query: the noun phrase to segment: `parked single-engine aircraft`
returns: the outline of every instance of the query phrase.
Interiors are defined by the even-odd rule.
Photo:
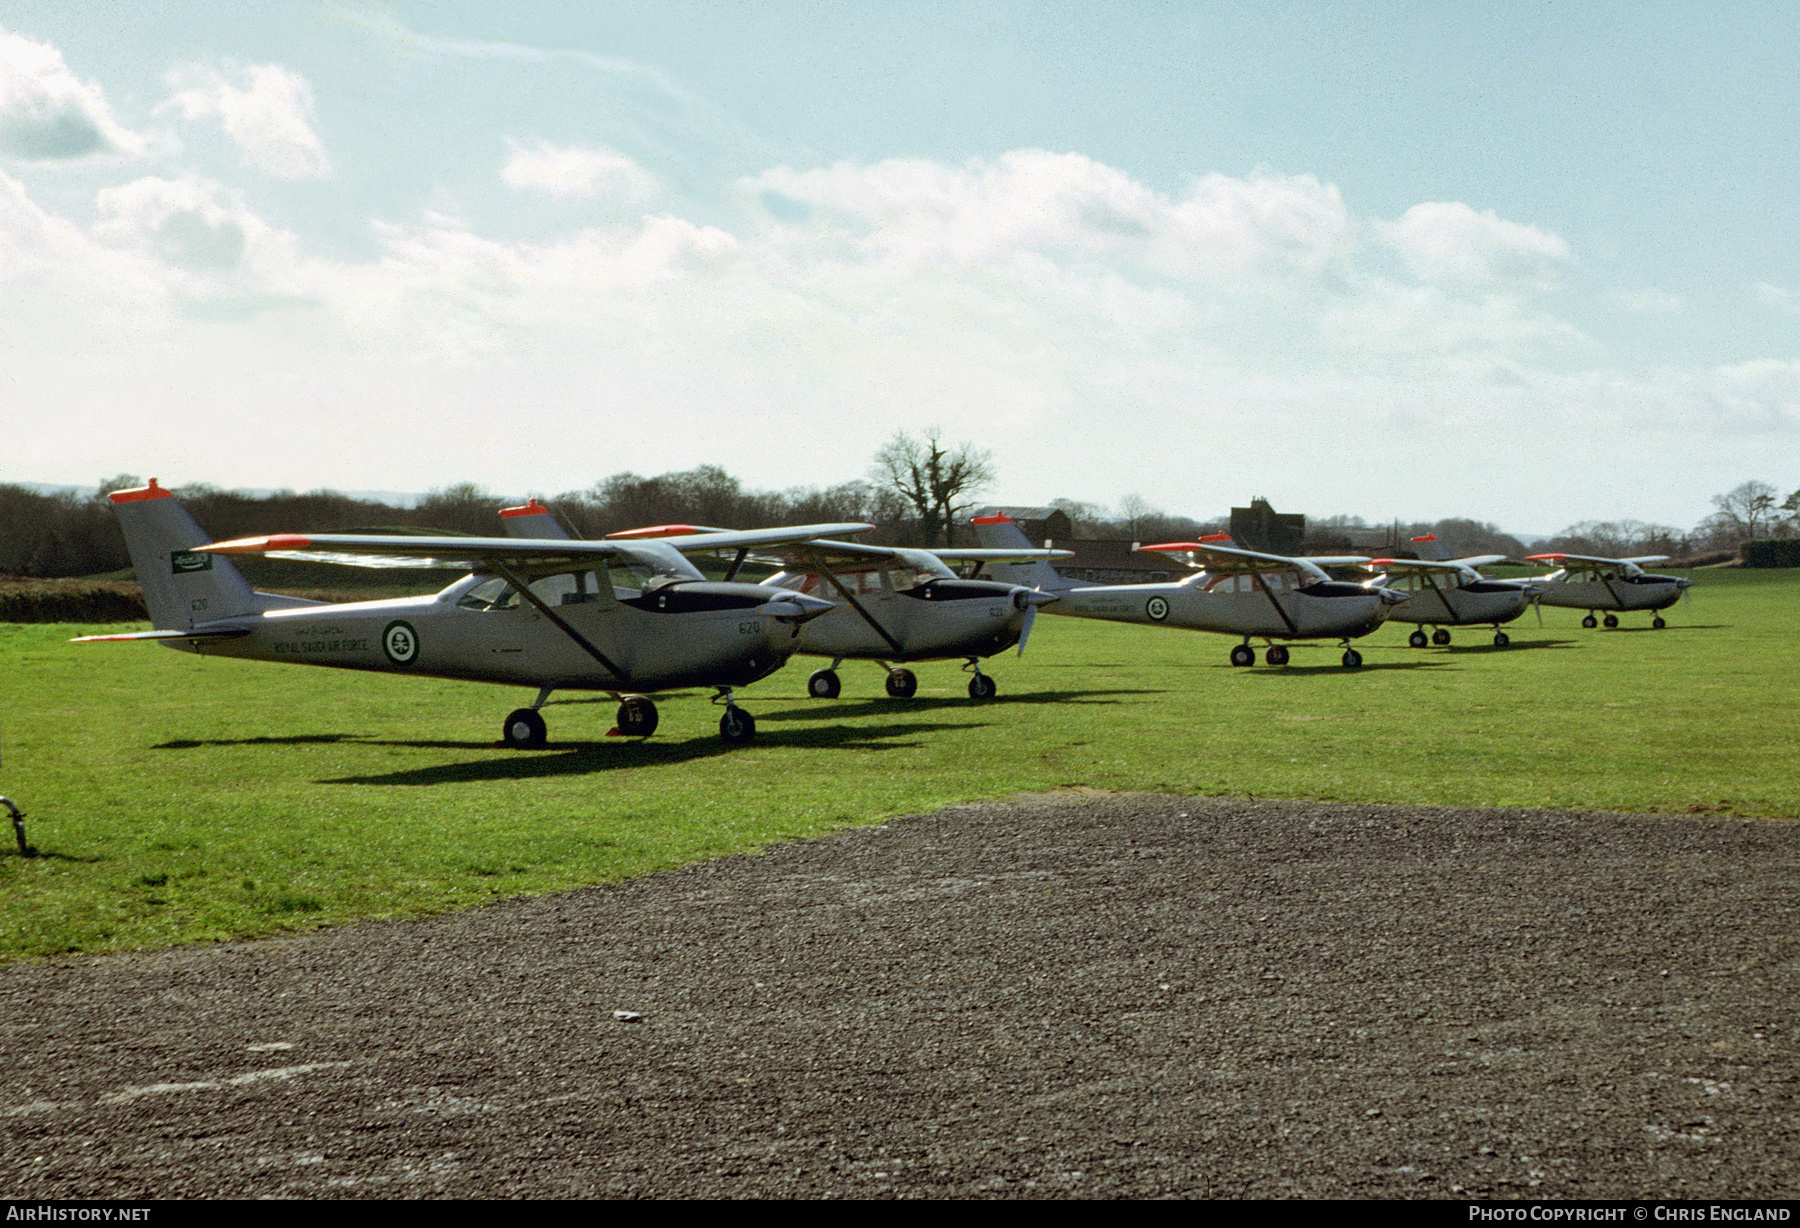
[[[1544,589],[1537,599],[1543,604],[1588,610],[1580,625],[1591,629],[1600,624],[1592,611],[1606,611],[1603,624],[1610,629],[1619,626],[1616,612],[1642,610],[1659,611],[1673,605],[1694,582],[1686,578],[1646,573],[1641,565],[1668,561],[1668,555],[1609,558],[1577,555],[1557,552],[1526,556],[1530,561],[1561,565],[1559,569],[1538,580]],[[1651,625],[1658,630],[1666,626],[1665,620],[1656,613]]]
[[[686,537],[683,547],[736,555],[731,575],[745,560],[775,565],[783,569],[762,584],[835,601],[834,613],[808,622],[801,632],[799,653],[833,658],[830,665],[811,674],[807,693],[816,698],[836,698],[842,686],[836,670],[847,659],[871,659],[885,671],[887,695],[909,699],[917,691],[917,677],[904,663],[962,658],[971,674],[967,692],[974,699],[990,699],[998,692],[993,678],[980,669],[980,661],[1017,644],[1022,652],[1038,607],[1058,600],[1054,595],[1017,584],[958,577],[948,562],[1011,563],[1067,557],[1070,552],[1029,548],[922,550],[814,540],[758,550],[754,555],[706,536],[724,531],[697,526],[667,525],[612,534],[607,541]],[[502,512],[507,532],[542,539],[566,534],[547,507],[535,501]]]
[[[1286,665],[1289,650],[1274,640],[1337,639],[1343,648],[1342,665],[1356,669],[1363,657],[1347,643],[1374,630],[1406,596],[1371,581],[1360,585],[1333,580],[1322,567],[1364,564],[1366,555],[1308,559],[1266,554],[1234,547],[1228,535],[1220,534],[1195,542],[1136,546],[1136,550],[1164,554],[1197,569],[1193,574],[1175,582],[1100,586],[1066,579],[1045,563],[1033,568],[996,566],[995,575],[1034,583],[1062,598],[1049,613],[1193,629],[1243,637],[1229,654],[1232,665],[1254,665],[1256,654],[1249,641],[1254,637],[1269,643],[1265,658],[1271,665]],[[997,547],[1029,544],[1017,523],[1002,515],[974,521],[982,544]]]
[[[1482,576],[1477,568],[1506,560],[1504,555],[1488,555],[1449,559],[1434,534],[1411,539],[1421,557],[1414,559],[1377,558],[1361,565],[1366,571],[1382,573],[1377,582],[1406,593],[1409,598],[1390,613],[1391,619],[1420,625],[1409,637],[1409,646],[1423,648],[1428,641],[1423,626],[1434,628],[1428,642],[1442,646],[1452,642],[1447,626],[1492,625],[1494,646],[1507,647],[1510,639],[1500,626],[1519,617],[1542,586],[1536,579],[1498,580]]]
[[[538,687],[537,701],[508,715],[503,725],[503,740],[516,748],[543,745],[546,725],[538,710],[556,689],[599,690],[619,698],[618,733],[639,738],[653,733],[659,718],[647,692],[710,685],[725,708],[718,727],[727,743],[754,737],[754,719],[733,702],[732,690],[773,673],[798,648],[800,625],[835,609],[828,601],[770,586],[708,581],[673,545],[655,541],[572,541],[358,535],[272,536],[213,544],[170,492],[152,481],[148,487],[111,494],[156,631],[83,640],[149,639],[196,653],[484,681]],[[338,604],[256,593],[226,557],[238,553],[377,566],[450,567],[470,573],[433,596]],[[760,548],[826,535],[866,532],[872,525],[847,523],[733,533],[711,548]]]

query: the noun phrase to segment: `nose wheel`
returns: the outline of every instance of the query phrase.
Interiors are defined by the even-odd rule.
[[[1230,664],[1235,667],[1253,666],[1256,659],[1255,651],[1249,644],[1245,643],[1232,647],[1230,654]]]
[[[1288,664],[1289,658],[1289,650],[1284,645],[1270,645],[1265,654],[1265,662],[1271,666],[1284,666]]]
[[[1451,634],[1447,629],[1441,628],[1437,628],[1433,633],[1431,638],[1434,645],[1441,646],[1446,646],[1451,643]]]
[[[828,668],[816,671],[809,677],[807,687],[808,695],[813,698],[824,699],[835,699],[840,695],[841,684],[838,674],[833,670]]]
[[[910,669],[896,668],[888,672],[885,685],[886,693],[891,697],[901,699],[910,699],[917,693],[917,677]]]
[[[1413,648],[1423,648],[1427,646],[1428,642],[1428,635],[1422,630],[1416,630],[1409,635],[1408,642],[1409,646]]]

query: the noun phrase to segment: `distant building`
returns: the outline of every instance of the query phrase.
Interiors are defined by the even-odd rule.
[[[1187,572],[1164,556],[1133,552],[1133,541],[1074,539],[1072,523],[1064,512],[1052,507],[1010,507],[990,506],[973,513],[978,518],[1001,514],[1018,523],[1025,535],[1034,545],[1070,550],[1074,557],[1055,561],[1053,565],[1060,574],[1071,579],[1103,584],[1149,583],[1172,580]]]
[[[1298,556],[1305,553],[1305,518],[1303,514],[1276,512],[1265,498],[1253,498],[1248,508],[1231,508],[1230,531],[1234,543],[1240,547],[1279,555]]]

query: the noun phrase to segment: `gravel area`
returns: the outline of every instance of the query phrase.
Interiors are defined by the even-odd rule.
[[[1800,1194],[1799,823],[1687,816],[1397,807],[1065,793],[946,810],[603,888],[509,902],[445,918],[355,926],[300,938],[0,968],[0,1197],[1360,1197],[1793,1198]]]

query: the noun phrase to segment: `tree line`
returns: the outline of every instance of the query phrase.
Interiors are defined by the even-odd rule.
[[[870,522],[878,528],[861,539],[872,543],[932,547],[958,544],[957,532],[974,507],[973,496],[996,480],[991,455],[968,444],[948,448],[935,428],[918,437],[900,432],[877,453],[867,478],[825,487],[756,492],[714,464],[650,477],[624,471],[547,501],[578,537],[599,537],[626,527],[680,523],[730,528],[840,522]],[[1305,547],[1312,553],[1361,551],[1372,532],[1392,538],[1387,548],[1404,548],[1409,538],[1431,533],[1458,554],[1495,553],[1514,557],[1549,550],[1608,556],[1664,554],[1679,558],[1736,548],[1747,539],[1800,537],[1800,489],[1785,497],[1765,482],[1750,481],[1712,499],[1717,510],[1691,531],[1636,521],[1580,522],[1549,538],[1525,544],[1488,523],[1465,519],[1371,526],[1356,516],[1311,517]],[[173,491],[215,541],[276,532],[385,531],[451,531],[491,537],[499,531],[496,511],[502,499],[469,482],[433,490],[409,508],[324,490],[254,494],[195,483]],[[106,494],[144,484],[137,475],[121,474],[102,482],[95,493],[38,493],[18,485],[0,485],[0,575],[35,577],[102,576],[129,568],[129,558]],[[1224,518],[1203,521],[1166,513],[1134,493],[1113,509],[1061,498],[1050,504],[1070,517],[1076,538],[1149,542],[1189,539],[1227,528]]]

